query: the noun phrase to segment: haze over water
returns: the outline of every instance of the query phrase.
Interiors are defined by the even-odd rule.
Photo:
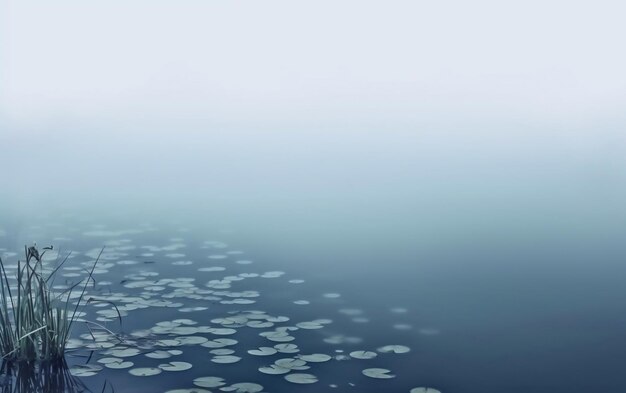
[[[624,130],[625,57],[619,49],[624,6],[608,1],[593,6],[579,2],[530,2],[513,6],[494,2],[430,4],[415,2],[318,2],[298,5],[287,2],[241,3],[156,2],[108,3],[9,1],[0,10],[0,253],[20,252],[24,244],[59,243],[64,250],[86,251],[129,238],[138,251],[127,255],[163,277],[196,277],[201,287],[207,279],[196,271],[207,261],[206,241],[219,241],[244,252],[251,265],[228,264],[234,274],[282,270],[286,278],[247,288],[262,293],[264,310],[298,321],[333,318],[328,334],[301,339],[303,349],[334,355],[391,344],[407,345],[411,352],[367,363],[332,361],[309,371],[321,380],[313,385],[291,385],[280,376],[259,375],[249,355],[238,365],[213,365],[198,347],[181,356],[195,367],[170,378],[133,380],[126,370],[105,370],[89,386],[110,380],[118,392],[191,387],[176,384],[209,374],[260,382],[267,391],[407,392],[416,386],[430,386],[444,392],[623,392],[626,386],[622,370],[626,360],[626,245],[626,134]],[[166,252],[138,258],[141,246],[164,246],[179,238],[192,265],[173,265]],[[128,315],[125,330],[147,329],[160,320],[157,312]],[[116,291],[135,267],[118,266],[105,274]],[[365,367],[388,367],[397,377],[373,380],[360,374]],[[324,342],[335,333],[363,340],[356,344]],[[220,305],[192,316],[203,323],[217,316]],[[239,331],[236,337],[245,346],[258,335]],[[185,318],[172,309],[164,318]],[[107,236],[89,236],[92,231],[111,231]],[[304,279],[305,283],[288,286],[290,279]],[[141,228],[142,232],[116,233]]]

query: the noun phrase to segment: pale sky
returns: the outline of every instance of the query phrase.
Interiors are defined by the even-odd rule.
[[[626,7],[622,1],[364,1],[224,1],[160,0],[54,1],[4,0],[0,6],[0,119],[17,127],[37,127],[56,122],[76,124],[130,121],[134,124],[184,121],[202,125],[268,126],[314,124],[381,124],[404,127],[454,119],[461,121],[514,121],[565,126],[622,121],[626,99],[626,53],[622,50],[626,29],[623,19]]]
[[[326,192],[416,194],[433,184],[454,185],[441,193],[464,195],[469,182],[512,191],[511,182],[520,182],[518,189],[536,190],[565,180],[585,189],[598,189],[598,181],[609,187],[626,177],[626,53],[624,48],[626,4],[621,1],[351,1],[263,1],[159,0],[56,1],[8,0],[0,2],[0,168],[15,200],[31,195],[30,186],[35,178],[44,190],[159,190],[227,192],[242,195]]]

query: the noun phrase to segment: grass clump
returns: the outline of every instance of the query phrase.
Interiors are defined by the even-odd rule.
[[[77,378],[73,376],[64,359],[54,361],[18,362],[3,362],[0,368],[0,378],[2,378],[0,385],[0,393],[84,393],[91,392],[84,383]]]
[[[60,267],[66,262],[69,255],[51,272],[45,268],[42,259],[47,250],[53,249],[47,246],[41,254],[36,246],[25,247],[25,261],[18,260],[15,277],[10,276],[2,260],[0,258],[0,354],[4,360],[15,361],[57,360],[63,358],[72,325],[76,321],[78,308],[92,279],[99,256],[85,278],[63,292],[55,294],[48,287]],[[78,298],[72,303],[72,294],[74,290],[80,291]]]

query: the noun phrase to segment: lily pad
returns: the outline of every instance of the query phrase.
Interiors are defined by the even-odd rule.
[[[132,357],[138,355],[140,352],[140,350],[136,348],[126,348],[122,349],[114,349],[107,352],[109,354],[116,357]]]
[[[297,373],[293,373],[295,374],[289,374],[284,377],[286,380],[292,383],[301,384],[310,384],[318,382],[318,381],[317,377],[311,374]]]
[[[122,362],[123,360],[122,358],[110,357],[106,357],[97,360],[98,363],[105,364],[113,362]]]
[[[291,370],[287,368],[285,368],[275,365],[269,365],[271,366],[266,366],[258,368],[258,370],[262,373],[272,375],[288,374]]]
[[[326,354],[311,354],[309,355],[302,355],[298,356],[298,358],[304,361],[317,363],[329,361],[332,357]]]
[[[267,356],[275,354],[278,352],[276,349],[269,347],[260,347],[260,348],[246,351],[250,354],[257,356]]]
[[[288,343],[285,343],[281,344],[276,344],[274,347],[278,352],[283,353],[295,353],[299,352],[299,348],[296,344]]]
[[[211,354],[216,355],[230,355],[234,353],[235,353],[235,351],[231,349],[227,348],[217,348],[219,349],[214,349],[210,351]]]
[[[205,377],[200,377],[193,380],[193,384],[197,386],[210,388],[224,386],[225,384],[224,379],[219,377],[209,376]]]
[[[164,359],[172,357],[172,354],[168,351],[161,350],[157,350],[157,351],[150,352],[145,354],[146,357],[156,359]]]
[[[280,367],[295,370],[305,370],[309,368],[311,368],[310,367],[306,365],[306,361],[300,359],[288,358],[282,358],[284,359],[279,359],[275,361],[275,364]]]
[[[219,389],[223,391],[228,391],[238,393],[257,393],[263,391],[263,386],[255,383],[244,382],[242,383],[237,383],[230,386]]]
[[[406,353],[410,351],[410,348],[406,346],[402,345],[387,345],[377,349],[379,352],[384,353],[392,353],[399,354]]]
[[[130,361],[120,361],[118,362],[110,362],[105,364],[105,367],[111,369],[122,369],[129,368],[135,365],[134,364],[134,363]]]
[[[396,376],[392,374],[390,374],[391,371],[387,369],[381,368],[368,368],[368,369],[361,370],[363,374],[371,378],[382,379],[388,379],[393,378]]]
[[[235,363],[241,360],[241,358],[237,356],[231,355],[217,355],[219,356],[214,356],[211,360],[212,362],[222,364],[226,364]]]
[[[191,363],[175,361],[174,362],[164,363],[166,364],[161,364],[157,367],[165,371],[182,371],[187,370],[192,368],[192,364]]]
[[[375,352],[371,351],[354,351],[349,353],[352,358],[359,359],[370,359],[374,358],[379,355]]]
[[[78,377],[84,377],[93,376],[97,374],[98,372],[102,370],[101,366],[85,364],[83,365],[77,365],[73,367],[69,370],[72,375]]]
[[[148,376],[152,376],[160,374],[162,371],[161,369],[153,367],[147,367],[143,368],[135,368],[128,371],[131,375],[144,377]]]

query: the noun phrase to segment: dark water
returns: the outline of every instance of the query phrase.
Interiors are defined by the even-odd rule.
[[[291,333],[302,354],[322,353],[334,357],[327,362],[309,363],[310,369],[290,372],[313,374],[319,382],[299,385],[285,381],[284,375],[265,375],[256,369],[298,354],[249,355],[246,350],[278,344],[258,335],[273,328],[238,327],[233,335],[193,334],[211,339],[223,337],[239,341],[231,347],[242,360],[232,364],[213,364],[209,348],[198,345],[182,345],[183,353],[165,360],[148,358],[141,354],[128,358],[136,367],[154,367],[167,361],[191,362],[192,369],[142,377],[130,375],[127,369],[106,369],[80,379],[94,391],[101,391],[104,381],[117,392],[151,392],[194,387],[192,381],[197,377],[214,376],[224,378],[226,386],[244,381],[260,384],[265,392],[319,391],[372,392],[408,392],[412,387],[429,386],[444,392],[622,392],[626,387],[622,366],[626,363],[626,289],[624,285],[626,248],[617,231],[622,225],[618,211],[599,206],[594,214],[579,210],[567,217],[568,206],[549,206],[559,219],[544,216],[551,209],[525,210],[525,214],[502,208],[499,215],[483,215],[485,208],[473,212],[453,211],[435,217],[424,208],[419,214],[405,215],[401,205],[355,206],[338,216],[332,206],[320,202],[300,211],[242,206],[240,212],[191,214],[184,207],[159,214],[144,208],[117,210],[115,214],[43,213],[27,220],[7,211],[0,240],[3,253],[20,250],[20,244],[37,239],[39,245],[54,244],[62,251],[73,250],[78,253],[71,264],[94,260],[83,253],[106,245],[109,251],[122,247],[122,254],[105,261],[114,265],[98,275],[98,281],[110,282],[92,293],[120,292],[134,297],[143,290],[124,287],[128,276],[146,271],[159,274],[146,280],[187,277],[201,290],[209,280],[246,273],[285,272],[277,278],[252,277],[233,282],[230,291],[259,291],[254,304],[241,305],[176,298],[186,307],[205,306],[206,310],[181,313],[178,308],[154,307],[129,311],[121,326],[115,321],[106,322],[107,328],[122,334],[153,327],[159,322],[185,318],[203,325],[217,326],[211,319],[246,310],[261,310],[272,316],[288,316],[289,320],[275,326],[292,326],[299,322],[321,319],[333,320],[319,329],[299,329]],[[409,353],[379,353],[375,359],[353,359],[346,355],[357,350],[375,351],[389,344],[409,347]],[[376,379],[363,376],[361,370],[374,367],[389,369],[396,378]],[[68,358],[70,366],[83,363],[88,350],[74,350]],[[144,246],[162,247],[179,243],[180,249],[153,251]],[[91,365],[107,355],[98,350],[89,360]],[[198,268],[222,266],[224,271],[200,272]],[[89,320],[98,309],[86,307]],[[121,260],[136,261],[131,265],[116,264]],[[86,330],[79,323],[74,336]],[[224,255],[223,259],[210,259],[209,255]],[[175,261],[192,261],[186,265],[176,265]],[[310,304],[293,304],[304,299]],[[10,253],[4,260],[16,260]]]
[[[225,385],[208,389],[216,391],[244,381],[262,384],[264,392],[319,391],[372,392],[409,392],[412,388],[426,386],[445,392],[621,392],[626,390],[624,336],[626,332],[626,243],[625,181],[619,139],[595,139],[589,134],[576,138],[535,134],[534,138],[468,134],[374,133],[365,139],[360,132],[338,138],[334,133],[217,134],[188,132],[184,138],[169,132],[143,139],[140,135],[116,133],[92,139],[73,133],[54,149],[44,149],[33,163],[20,160],[34,141],[26,136],[3,156],[7,187],[0,196],[1,253],[17,252],[33,242],[76,252],[68,267],[88,267],[100,247],[106,246],[105,268],[95,276],[101,284],[90,295],[117,294],[114,304],[135,296],[183,303],[176,307],[153,306],[128,311],[121,326],[112,318],[105,326],[115,333],[129,335],[178,318],[191,319],[199,326],[221,327],[219,318],[251,309],[290,319],[266,328],[238,326],[230,337],[238,342],[232,348],[242,360],[228,365],[212,362],[211,347],[184,344],[181,354],[157,360],[139,354],[128,358],[133,368],[152,367],[171,361],[189,362],[193,368],[145,377],[132,376],[127,369],[104,369],[91,376],[78,377],[94,391],[101,391],[104,381],[118,392],[150,392],[192,387],[195,377],[223,377]],[[266,375],[257,369],[279,359],[320,353],[333,358],[295,372],[314,375],[318,382],[300,385],[286,381],[283,375]],[[252,304],[224,304],[207,294],[170,298],[180,282],[158,280],[192,279],[193,291],[219,291],[209,280],[235,276],[226,291],[259,291]],[[300,352],[260,356],[248,355],[248,350],[278,344],[258,334],[319,319],[331,320],[318,328],[289,331]],[[378,380],[361,374],[365,368],[386,368],[396,377]],[[171,335],[155,334],[139,339],[142,353],[152,351],[156,341]],[[83,346],[68,356],[71,367],[87,360]],[[126,285],[144,274],[142,281],[156,281],[152,290]],[[348,354],[362,350],[377,353],[374,359],[354,359]],[[380,353],[379,348],[400,344],[403,353]],[[89,364],[108,356],[106,348],[94,352]],[[276,271],[285,273],[272,279],[248,276]],[[94,305],[85,308],[87,320],[99,317]],[[54,142],[60,134],[51,132],[36,143]],[[208,332],[195,334],[201,340],[222,337]],[[73,336],[79,338],[86,328],[79,323]],[[178,310],[190,307],[207,307],[190,313]],[[222,271],[198,271],[207,267],[224,267]],[[13,263],[19,254],[2,258]],[[225,255],[224,259],[210,259],[212,254]],[[65,276],[68,284],[77,277]]]

